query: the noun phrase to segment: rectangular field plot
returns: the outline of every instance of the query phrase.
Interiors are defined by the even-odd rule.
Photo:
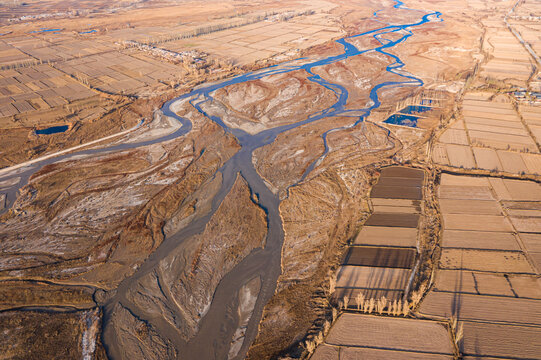
[[[368,315],[344,313],[337,320],[326,339],[327,344],[338,346],[350,346],[362,348],[370,348],[405,351],[414,352],[449,355],[453,354],[453,349],[447,329],[438,322],[414,319],[392,318],[387,318]]]
[[[379,205],[374,205],[373,208],[374,213],[402,213],[417,214],[421,211],[420,207],[406,206],[401,206]]]
[[[541,278],[536,276],[520,275],[512,275],[508,277],[511,286],[518,297],[524,298],[541,299]]]
[[[497,151],[497,153],[504,171],[515,174],[525,173],[529,172],[523,160],[521,154],[513,152],[505,151]]]
[[[369,226],[364,226],[354,241],[354,245],[372,245],[387,246],[410,247],[415,247],[417,242],[417,228],[411,228],[387,227]]]
[[[340,360],[357,360],[361,359],[380,360],[401,360],[405,359],[414,360],[449,360],[453,359],[453,356],[449,354],[440,354],[420,352],[387,350],[385,349],[375,349],[351,347],[342,347],[340,354]]]
[[[369,219],[366,221],[365,226],[377,226],[394,227],[413,228],[417,228],[419,220],[419,214],[397,213],[377,213],[371,215]]]
[[[528,274],[535,273],[523,253],[519,252],[496,251],[482,250],[450,249],[443,249],[440,261],[440,268],[445,269],[481,271],[485,271],[507,273],[523,273]]]
[[[410,186],[411,187],[395,186],[388,186],[376,184],[372,189],[371,194],[370,193],[371,198],[381,198],[404,199],[418,200],[422,199],[422,190],[420,187],[416,187]]]
[[[463,328],[464,334],[464,339],[461,351],[465,356],[465,360],[471,356],[475,359],[489,357],[521,359],[537,359],[541,353],[541,328],[537,327],[529,327],[514,325],[509,325],[493,324],[470,322],[464,322]]]
[[[380,177],[389,178],[404,178],[417,179],[419,182],[419,184],[422,184],[425,174],[423,170],[404,167],[398,166],[387,167],[382,169]]]
[[[376,267],[352,266],[342,266],[338,274],[336,286],[338,288],[361,288],[390,290],[403,290],[407,284],[408,281],[411,274],[411,270],[407,269],[388,268]]]
[[[371,202],[374,206],[388,206],[405,207],[409,207],[420,208],[420,200],[398,199],[373,198],[372,197]]]
[[[512,290],[511,285],[503,274],[498,274],[478,273],[469,271],[453,270],[441,270],[437,272],[435,288],[433,288],[437,291],[459,293],[467,293],[479,295],[492,295],[514,297],[515,295]]]
[[[469,231],[455,230],[444,230],[443,234],[442,247],[447,248],[482,249],[491,250],[500,250],[519,251],[520,249],[519,244],[512,233],[504,232]]]
[[[47,65],[43,64],[14,70],[4,70],[0,71],[0,117],[17,115],[18,114],[36,110],[45,110],[56,106],[68,104],[69,102],[86,98],[97,96],[96,93],[57,70]]]
[[[339,302],[343,300],[346,295],[349,300],[348,308],[355,309],[357,308],[356,300],[357,294],[362,293],[365,299],[370,299],[372,298],[376,300],[384,297],[390,301],[399,300],[403,299],[404,294],[404,290],[390,290],[372,289],[350,288],[337,288],[333,294],[332,299],[335,304],[339,304]]]
[[[468,145],[469,145],[469,143],[466,132],[465,130],[453,129],[447,129],[440,137],[438,141],[441,143],[451,144]]]
[[[378,180],[377,186],[392,186],[411,187],[420,188],[423,184],[423,180],[414,178],[404,177],[391,177],[382,175]]]
[[[520,154],[522,155],[522,159],[527,168],[527,172],[533,174],[541,175],[541,155],[539,154]],[[540,141],[541,139],[541,133],[540,135]]]
[[[520,217],[510,217],[510,219],[517,231],[527,233],[541,233],[541,217],[537,216],[533,217],[522,216]],[[539,215],[535,213],[537,211],[525,211],[534,215]]]
[[[438,270],[436,274],[436,279],[434,287],[434,291],[445,292],[457,292],[474,294],[478,294],[476,287],[475,279],[470,271],[452,270]]]
[[[420,308],[420,312],[425,315],[449,317],[456,314],[459,320],[474,320],[531,325],[541,325],[541,306],[538,300],[504,297],[442,292],[430,292],[423,301]]]
[[[438,190],[439,196],[442,199],[461,199],[484,200],[494,200],[491,190],[488,186],[481,186],[441,185]]]
[[[472,146],[480,145],[496,149],[505,150],[510,148],[519,151],[524,151],[537,152],[537,146],[531,137],[524,135],[515,135],[502,132],[503,133],[498,133],[486,131],[470,130],[469,134]],[[504,127],[501,131],[505,131]]]
[[[365,247],[354,246],[349,248],[349,250],[345,256],[342,265],[348,265],[365,266],[378,267],[399,268],[412,269],[415,258],[415,250],[403,248]]]
[[[519,236],[524,244],[528,252],[536,253],[537,252],[541,252],[541,234],[538,233],[536,234],[520,233]]]
[[[502,215],[501,209],[499,205],[496,201],[474,200],[456,199],[441,199],[439,203],[440,203],[440,208],[442,213],[447,214],[469,214],[476,215],[474,214],[483,215]]]
[[[470,126],[478,125],[495,126],[501,128],[501,132],[503,132],[507,129],[518,129],[523,130],[524,128],[523,124],[519,120],[518,118],[514,119],[497,120],[492,118],[467,116],[464,121]]]
[[[499,199],[504,200],[527,201],[541,201],[541,184],[536,183],[531,181],[503,179],[502,182],[505,187],[505,192],[501,187],[495,190],[497,194]]]
[[[340,348],[335,346],[330,346],[325,344],[321,344],[323,345],[318,346],[314,353],[310,358],[312,360],[340,360],[339,356],[340,350]]]
[[[333,26],[316,26],[305,23],[303,18],[303,23],[287,22],[271,22],[265,21],[191,38],[166,42],[159,45],[162,48],[178,52],[185,50],[187,47],[196,48],[209,53],[230,58],[237,64],[241,65],[293,49],[303,49],[326,42],[343,34],[339,27]],[[317,15],[312,15],[305,18],[306,22],[317,19]]]
[[[434,162],[440,164],[445,165],[449,165],[449,161],[446,148],[444,144],[438,143],[436,143],[433,148],[432,151],[432,158]]]
[[[441,176],[441,185],[450,186],[455,186],[459,185],[461,186],[482,187],[486,187],[490,186],[489,178],[480,176],[473,176],[455,175],[443,173]]]
[[[443,224],[445,229],[452,230],[488,231],[501,232],[511,232],[513,229],[507,218],[503,216],[485,215],[459,214],[443,214]]]
[[[478,168],[488,170],[492,170],[503,171],[504,169],[500,161],[497,153],[495,150],[486,148],[475,148],[474,146],[473,151],[474,155]]]
[[[447,154],[449,160],[449,164],[454,167],[471,168],[475,168],[476,166],[472,151],[470,147],[461,145],[450,144],[446,144],[446,148]]]

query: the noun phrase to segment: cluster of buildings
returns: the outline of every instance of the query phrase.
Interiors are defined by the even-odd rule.
[[[518,101],[520,102],[524,102],[528,103],[532,105],[541,105],[541,91],[530,91],[526,89],[522,88],[512,92],[513,97]]]
[[[158,56],[171,61],[180,62],[193,65],[195,67],[199,64],[205,63],[205,59],[208,55],[204,53],[197,50],[192,50],[188,51],[178,52],[156,47],[151,45],[143,44],[133,40],[123,41],[122,45],[129,47],[134,47],[138,49],[149,53],[154,56]]]

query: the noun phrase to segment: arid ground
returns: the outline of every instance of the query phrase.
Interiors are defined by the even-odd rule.
[[[0,335],[0,359],[450,359],[541,359],[541,4],[535,0],[357,0],[65,1],[0,1]]]

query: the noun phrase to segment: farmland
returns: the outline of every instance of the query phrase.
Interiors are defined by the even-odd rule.
[[[424,175],[423,171],[419,170],[397,167],[389,167],[383,169],[377,183],[372,188],[370,199],[375,211],[366,221],[362,230],[346,253],[336,277],[336,291],[334,295],[336,301],[347,302],[351,299],[350,306],[355,306],[352,301],[359,295],[367,299],[373,298],[377,300],[382,297],[394,302],[402,298],[411,278],[411,270],[414,266],[416,257],[417,231],[420,213]],[[383,202],[391,202],[403,200],[402,206],[377,206]],[[395,234],[394,239],[390,241],[380,235],[391,231]],[[364,245],[368,243],[373,246]]]
[[[531,111],[535,111],[536,107],[526,106],[521,106],[517,112],[510,99],[502,96],[489,100],[492,95],[488,93],[472,93],[465,95],[462,105],[461,117],[442,133],[432,155],[434,161],[440,164],[457,168],[474,169],[480,169],[497,172],[535,174],[541,174],[541,155],[539,151],[539,144],[534,131],[537,131],[535,123],[537,117],[531,115]],[[527,114],[524,118],[521,113]]]
[[[443,219],[442,251],[438,269],[435,273],[435,283],[418,310],[423,315],[448,318],[454,316],[463,324],[464,338],[460,348],[464,356],[514,356],[518,358],[529,358],[538,350],[536,341],[526,342],[528,337],[535,338],[541,324],[539,309],[540,292],[538,256],[535,249],[524,246],[523,237],[530,238],[537,229],[521,229],[525,220],[536,214],[534,209],[516,214],[509,206],[527,197],[531,204],[540,201],[541,185],[526,181],[450,175],[443,174],[439,190],[439,198]],[[489,339],[504,336],[513,340],[513,346],[494,343]],[[491,195],[481,199],[471,200],[474,193]],[[463,187],[466,191],[448,191],[449,187]],[[453,200],[460,200],[463,206],[450,206]],[[477,341],[482,344],[492,343],[491,347],[474,345]],[[526,331],[525,325],[532,327],[531,331]]]
[[[376,359],[529,359],[539,357],[541,320],[541,128],[538,23],[535,0],[432,0],[198,1],[36,1],[0,3],[0,331],[8,340],[0,342],[0,353],[12,358],[47,358],[51,353],[67,359]]]

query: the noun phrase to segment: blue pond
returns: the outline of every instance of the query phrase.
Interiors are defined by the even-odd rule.
[[[400,113],[404,114],[408,114],[421,113],[428,111],[432,108],[428,106],[414,105],[409,105],[400,111]]]
[[[70,126],[66,125],[61,125],[63,126],[55,126],[47,128],[46,129],[36,130],[36,134],[41,135],[48,135],[52,134],[65,132],[68,128]]]
[[[384,123],[412,127],[417,127],[417,122],[418,118],[417,116],[400,114],[394,114],[384,121]]]
[[[56,33],[61,31],[63,29],[57,28],[59,29],[54,29],[42,28],[39,30],[32,31],[29,33],[40,33],[51,32]]]
[[[98,31],[94,29],[86,31],[80,32],[78,33],[80,34],[86,34],[95,33]]]

